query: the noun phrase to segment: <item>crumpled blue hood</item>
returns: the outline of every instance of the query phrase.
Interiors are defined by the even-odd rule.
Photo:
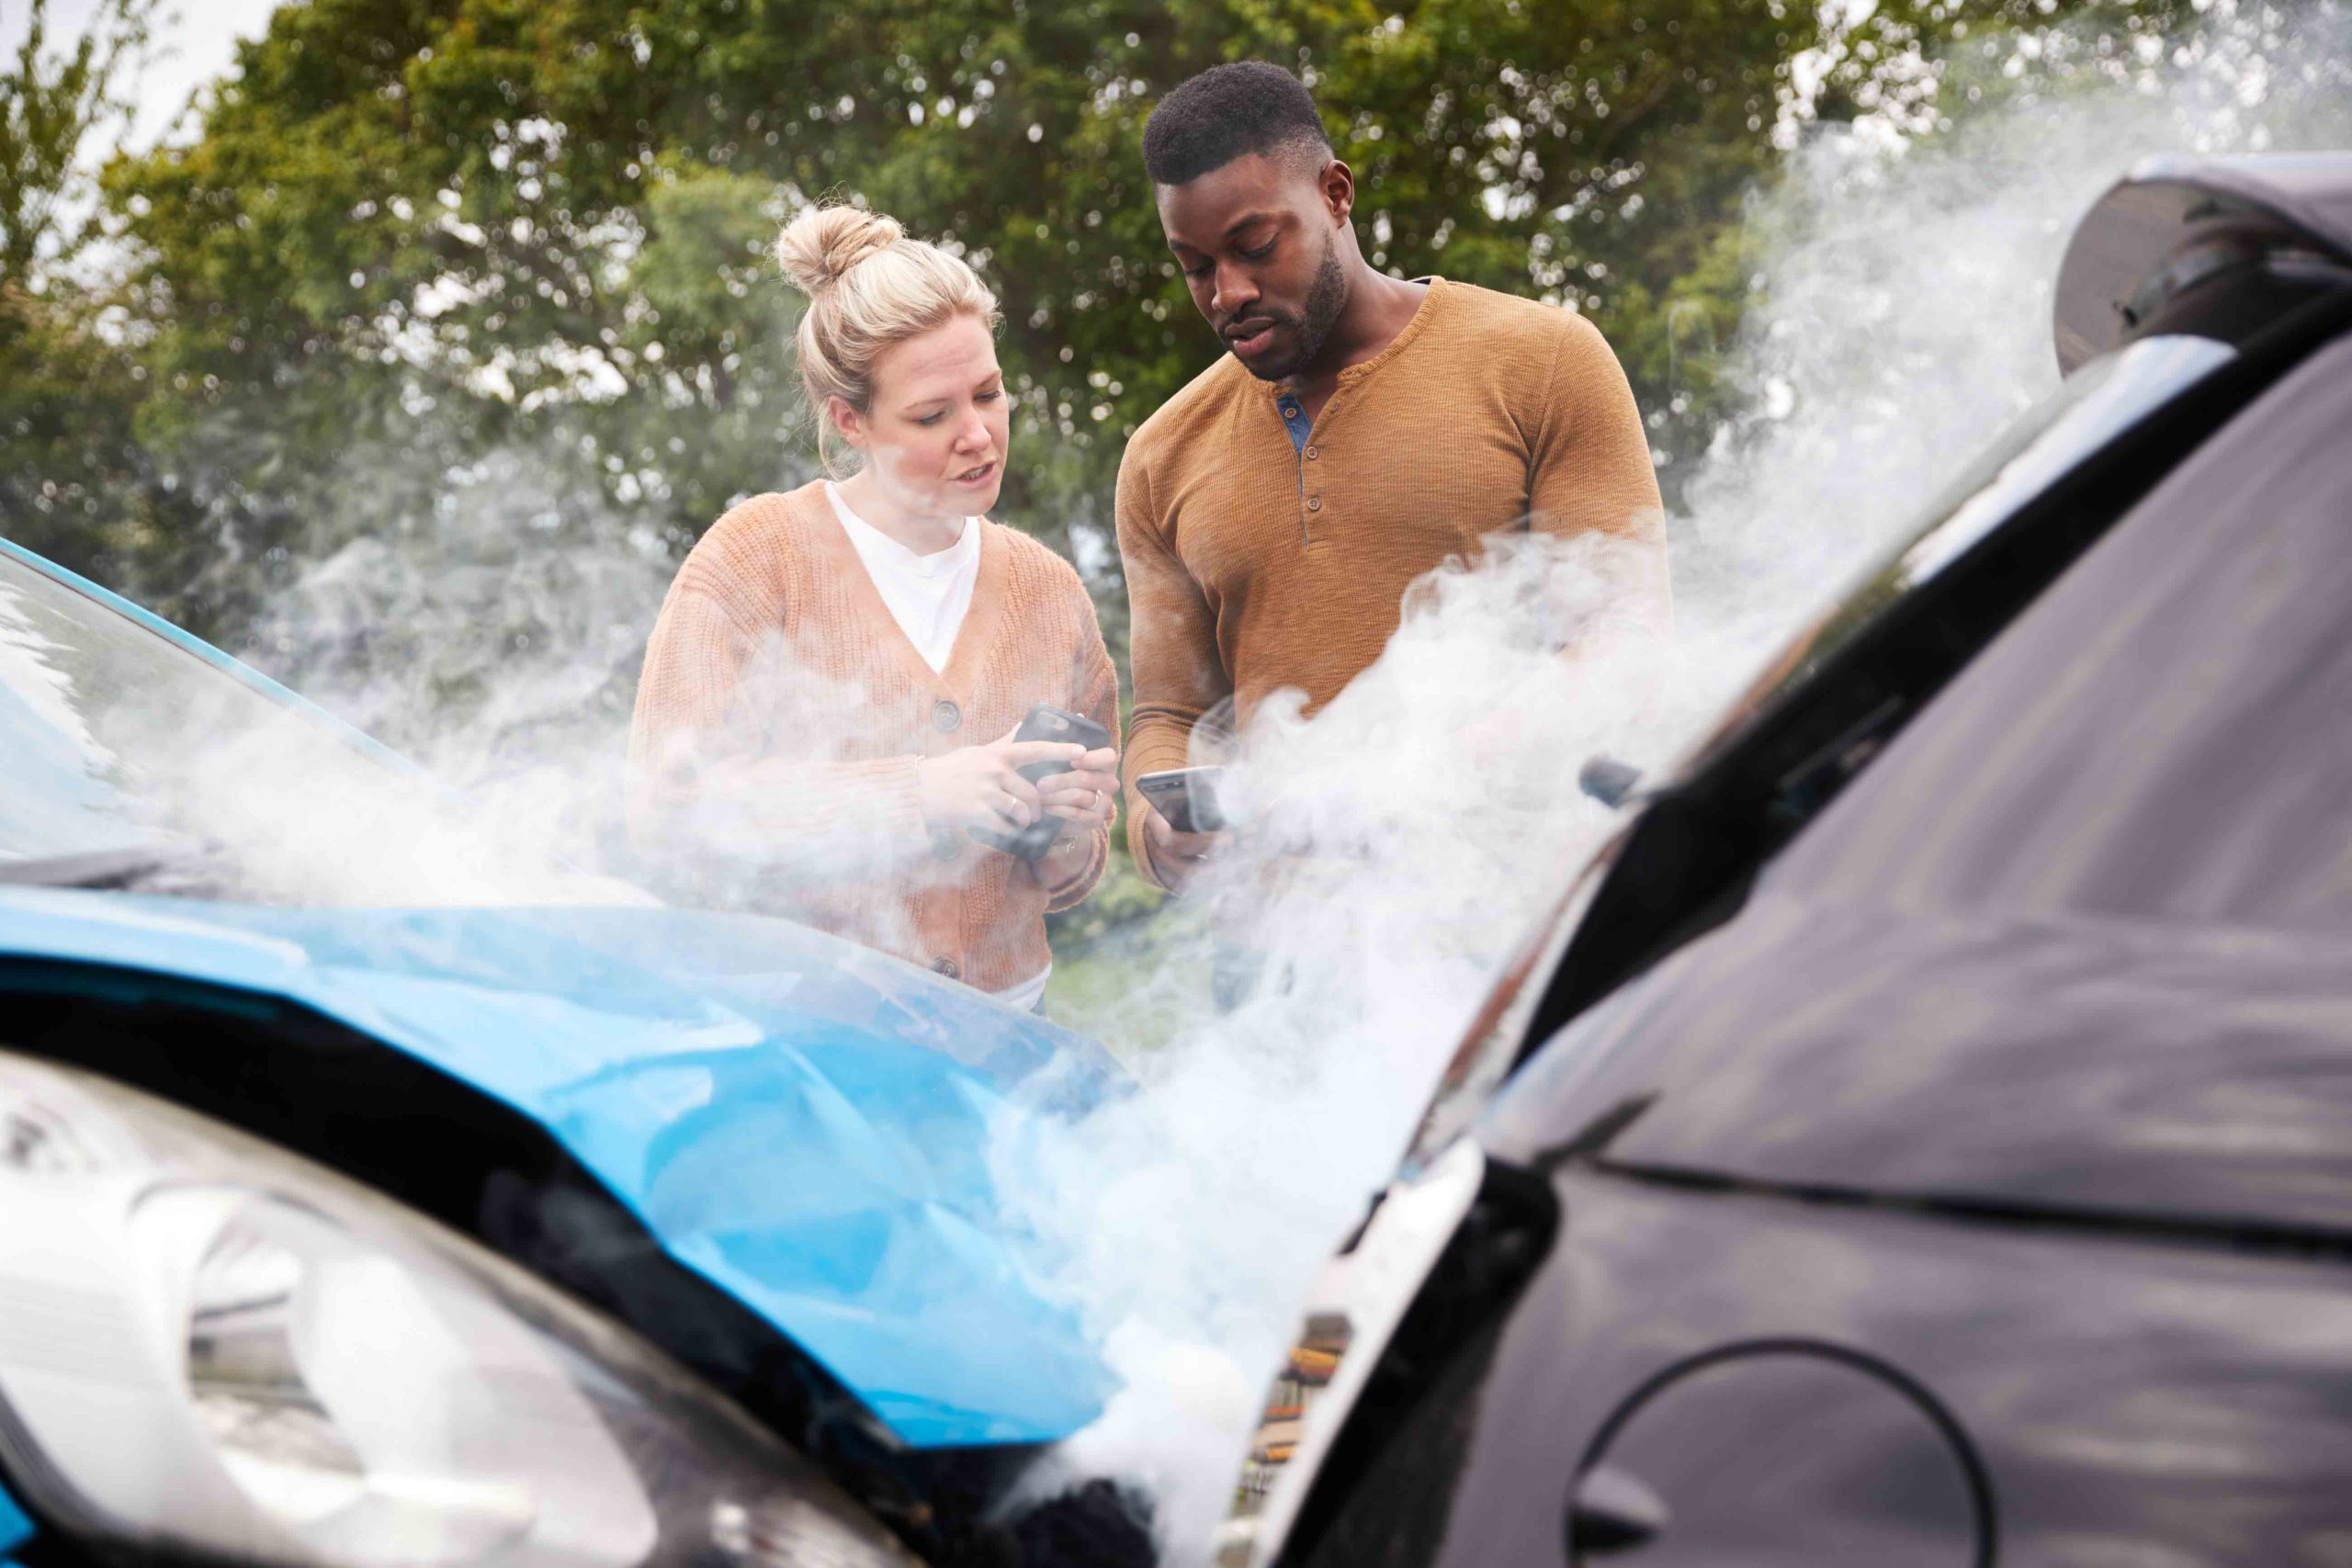
[[[1122,1086],[1120,1069],[1093,1043],[907,965],[779,919],[657,909],[347,910],[266,908],[96,893],[0,889],[0,953],[147,969],[291,998],[415,1055],[538,1122],[634,1211],[669,1252],[791,1337],[915,1447],[1056,1440],[1094,1417],[1110,1383],[1073,1317],[1043,1301],[1024,1280],[1023,1247],[989,1171],[991,1137],[1049,1135],[1057,1117]]]

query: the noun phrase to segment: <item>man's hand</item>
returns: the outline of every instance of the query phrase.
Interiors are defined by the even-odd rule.
[[[1037,789],[1043,811],[1088,830],[1102,826],[1110,820],[1119,786],[1116,750],[1107,747],[1083,753],[1073,761],[1069,772],[1047,775],[1038,781]]]
[[[1139,797],[1138,807],[1144,814],[1145,833],[1152,864],[1165,886],[1172,892],[1181,892],[1207,859],[1229,847],[1232,835],[1227,831],[1188,833],[1174,829],[1153,805]]]
[[[1083,747],[1070,742],[1015,741],[1015,731],[986,745],[967,747],[921,762],[917,771],[920,807],[926,827],[935,833],[953,833],[974,829],[996,833],[1016,830],[1036,821],[1044,807],[1038,789],[1018,774],[1018,768],[1045,761],[1074,765],[1086,754]]]

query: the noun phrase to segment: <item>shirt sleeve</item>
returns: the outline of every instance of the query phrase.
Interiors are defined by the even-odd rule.
[[[1164,518],[1156,510],[1147,467],[1131,444],[1119,473],[1114,513],[1129,602],[1133,703],[1122,773],[1129,851],[1141,874],[1162,887],[1167,885],[1150,860],[1141,800],[1134,783],[1142,773],[1183,767],[1189,762],[1191,731],[1203,714],[1231,693],[1230,680],[1216,644],[1215,621],[1202,591],[1168,540]]]
[[[1566,312],[1566,328],[1555,356],[1530,467],[1531,526],[1561,537],[1600,534],[1623,542],[1601,558],[1601,568],[1616,581],[1624,616],[1662,636],[1670,626],[1671,596],[1662,505],[1645,432],[1623,367],[1599,330],[1582,316]]]

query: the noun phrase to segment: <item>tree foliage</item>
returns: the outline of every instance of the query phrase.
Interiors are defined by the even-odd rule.
[[[122,130],[130,107],[124,94],[152,30],[154,0],[106,0],[69,49],[60,55],[51,49],[47,0],[32,0],[26,32],[15,58],[0,70],[0,286],[40,291],[52,269],[77,257],[97,220],[84,176],[85,144],[109,129]]]
[[[53,49],[46,0],[32,0],[25,38],[13,59],[0,64],[0,530],[28,545],[88,565],[118,555],[158,555],[161,538],[187,522],[151,502],[157,468],[135,438],[131,423],[146,372],[128,341],[133,324],[120,320],[105,282],[86,276],[106,217],[85,171],[115,144],[129,122],[128,91],[151,35],[155,0],[107,0],[67,50]]]
[[[141,427],[158,445],[200,444],[223,493],[277,544],[265,456],[218,434],[262,423],[280,457],[405,439],[424,406],[456,411],[483,443],[557,427],[591,448],[618,501],[651,511],[674,544],[690,539],[730,494],[773,481],[796,451],[784,290],[760,265],[760,245],[790,204],[831,193],[868,201],[968,250],[1007,300],[1006,358],[1023,395],[1024,522],[1099,519],[1120,440],[1212,355],[1159,240],[1137,149],[1148,106],[1173,81],[1225,58],[1273,57],[1310,78],[1365,192],[1361,220],[1376,264],[1541,294],[1597,314],[1660,410],[1705,382],[1702,348],[1736,317],[1737,278],[1713,268],[1747,186],[1767,169],[1790,58],[1815,39],[1812,21],[1780,0],[1587,0],[1574,7],[1505,0],[1436,0],[1396,15],[1357,0],[1148,5],[1087,0],[846,6],[796,0],[309,0],[285,9],[210,109],[198,141],[117,167],[107,186],[147,258],[136,288],[164,389]]]
[[[1917,0],[1826,13],[1786,0],[288,0],[209,104],[196,139],[112,165],[105,198],[137,261],[113,302],[136,353],[87,381],[91,430],[129,444],[150,469],[138,516],[178,518],[119,572],[214,632],[233,632],[281,574],[356,537],[422,526],[468,465],[519,445],[573,466],[603,524],[675,555],[735,496],[794,480],[813,466],[789,357],[793,304],[764,249],[792,208],[826,196],[868,202],[968,253],[1006,301],[1005,360],[1021,399],[1007,517],[1069,546],[1108,590],[1114,569],[1102,524],[1124,436],[1215,354],[1163,247],[1138,152],[1148,108],[1174,82],[1219,60],[1272,58],[1308,79],[1363,191],[1357,221],[1375,265],[1537,295],[1594,316],[1624,358],[1666,464],[1702,445],[1728,395],[1716,379],[1749,288],[1742,204],[1805,117],[1930,102],[1935,40],[2045,8],[2047,0]],[[0,526],[22,527],[20,495]]]

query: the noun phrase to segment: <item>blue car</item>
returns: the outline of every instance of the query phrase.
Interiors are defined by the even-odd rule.
[[[232,659],[87,581],[0,541],[0,1561],[507,1565],[1012,1563],[1132,1551],[1139,1532],[1099,1495],[1007,1521],[1002,1499],[1026,1461],[1097,1415],[1108,1382],[1077,1322],[1035,1286],[1041,1268],[994,1171],[1125,1081],[1097,1046],[911,966],[778,919],[667,908],[625,886],[514,860],[418,770]]]

